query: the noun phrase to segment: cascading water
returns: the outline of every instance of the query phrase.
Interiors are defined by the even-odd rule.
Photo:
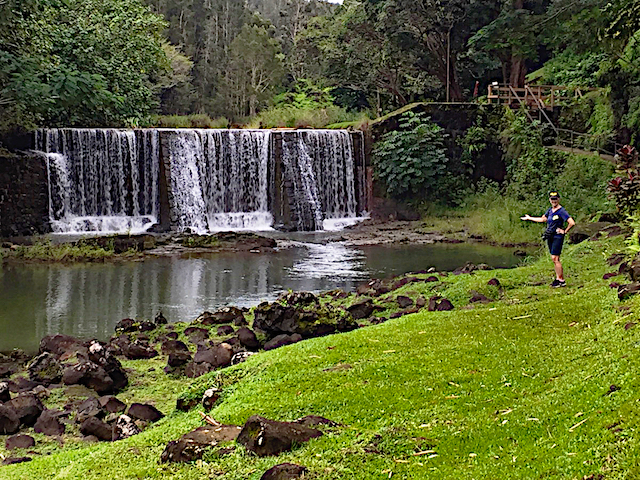
[[[300,230],[320,230],[333,220],[357,217],[357,206],[354,175],[355,169],[354,151],[351,135],[345,131],[323,130],[301,130],[283,133],[283,162],[285,169],[285,182],[289,188],[289,193],[294,199],[294,208]]]
[[[154,130],[124,131],[109,129],[47,129],[36,132],[36,149],[46,153],[50,196],[50,220],[53,231],[61,233],[96,232],[132,232],[143,231],[157,222],[159,207],[158,183],[159,173],[159,141],[158,132]]]
[[[268,177],[270,161],[270,131],[262,130],[190,130],[168,131],[168,154],[170,161],[170,171],[172,223],[179,229],[192,229],[200,233],[225,230],[269,230],[274,220],[269,209],[269,186]]]
[[[273,132],[269,130],[238,130],[163,129],[133,130],[97,129],[47,129],[36,132],[35,147],[46,155],[49,180],[50,220],[54,232],[133,232],[146,230],[162,216],[164,228],[203,233],[225,230],[271,230],[275,216],[285,227],[300,230],[332,229],[335,225],[353,223],[357,220],[357,205],[353,137],[348,131],[308,130]],[[167,194],[161,204],[161,185]]]

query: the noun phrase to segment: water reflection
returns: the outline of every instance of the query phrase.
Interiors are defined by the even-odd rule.
[[[190,321],[205,310],[212,310],[226,305],[253,306],[265,300],[272,300],[287,289],[317,291],[339,288],[352,291],[360,281],[373,277],[384,277],[435,266],[440,269],[452,269],[468,260],[488,263],[495,266],[513,266],[517,261],[509,250],[483,246],[418,246],[399,248],[380,247],[352,248],[337,244],[326,245],[302,243],[298,247],[267,255],[249,254],[218,255],[202,258],[161,258],[129,263],[71,265],[34,265],[4,266],[0,270],[0,352],[19,347],[32,351],[37,350],[40,338],[46,334],[64,333],[81,337],[109,338],[115,325],[122,318],[151,318],[160,310],[171,321]]]

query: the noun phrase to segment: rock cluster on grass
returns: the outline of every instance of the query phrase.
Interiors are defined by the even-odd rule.
[[[314,427],[322,426],[329,427],[337,427],[337,423],[319,416],[307,416],[292,422],[281,422],[254,415],[249,418],[242,427],[231,425],[206,426],[198,428],[184,435],[180,439],[169,442],[161,455],[161,462],[190,462],[200,459],[206,451],[223,443],[234,441],[243,446],[251,453],[261,457],[274,456],[291,450],[296,446],[323,435],[322,431]],[[262,478],[296,478],[298,477],[277,476],[296,472],[301,475],[306,469],[299,466],[286,467],[284,464],[266,471]]]

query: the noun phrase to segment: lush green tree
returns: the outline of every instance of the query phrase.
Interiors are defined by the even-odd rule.
[[[148,115],[156,104],[156,94],[151,77],[167,68],[166,60],[161,44],[162,19],[154,15],[143,5],[136,0],[50,0],[30,3],[28,7],[13,1],[1,5],[9,10],[9,21],[13,31],[3,36],[0,57],[0,89],[3,101],[12,111],[19,112],[33,124],[48,125],[120,125],[128,121]]]
[[[241,31],[230,46],[229,58],[224,79],[227,111],[231,113],[233,118],[237,118],[249,115],[253,116],[272,99],[274,90],[280,83],[284,73],[282,56],[279,42],[273,38],[275,30],[271,24],[255,14],[250,21],[244,24]]]

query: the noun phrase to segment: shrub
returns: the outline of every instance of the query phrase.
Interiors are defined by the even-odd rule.
[[[376,175],[386,186],[390,196],[402,199],[409,196],[425,198],[429,197],[436,198],[438,193],[438,181],[444,177],[448,162],[443,141],[445,136],[443,129],[430,121],[429,117],[409,111],[400,116],[399,129],[388,132],[374,145],[373,154],[373,161],[376,171]]]
[[[213,119],[206,114],[192,114],[190,115],[169,115],[153,116],[149,121],[149,126],[153,126],[161,128],[228,128],[229,124],[229,120],[224,117]]]

